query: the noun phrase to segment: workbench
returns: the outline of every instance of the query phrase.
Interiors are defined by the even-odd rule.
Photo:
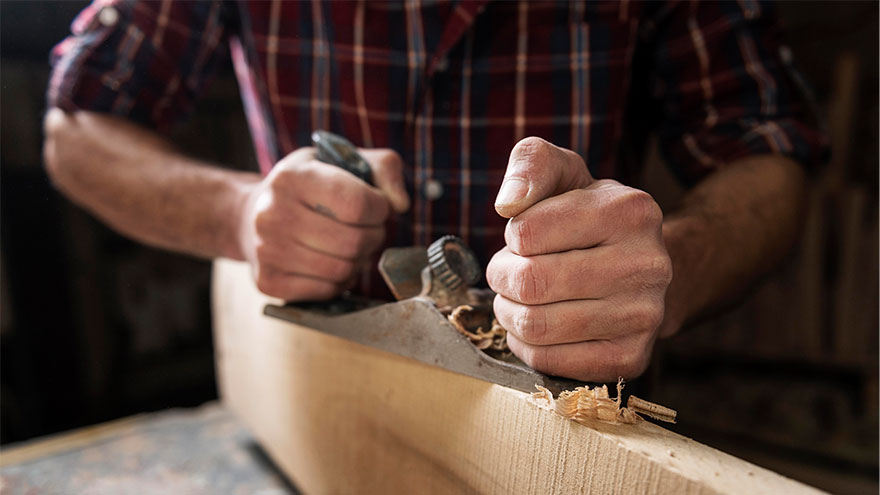
[[[176,409],[136,416],[10,446],[0,450],[0,492],[9,495],[37,493],[64,493],[165,494],[169,493],[204,494],[244,494],[279,495],[300,493],[274,466],[239,420],[219,403],[210,403],[195,409]]]

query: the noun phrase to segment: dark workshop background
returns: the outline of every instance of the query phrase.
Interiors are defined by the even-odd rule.
[[[877,493],[878,462],[878,2],[785,2],[779,6],[796,62],[812,85],[832,136],[834,151],[829,167],[812,180],[803,239],[792,254],[741,308],[659,345],[654,364],[642,380],[652,389],[650,399],[680,410],[677,431],[790,476],[839,493]],[[55,191],[44,173],[41,157],[41,127],[50,48],[68,32],[69,23],[85,2],[0,1],[0,283],[0,442],[6,444],[127,415],[178,406],[193,406],[216,398],[209,310],[210,263],[140,246],[111,232]],[[249,169],[256,167],[231,68],[225,68],[200,104],[194,118],[176,133],[178,142],[192,154]],[[682,193],[656,159],[652,159],[641,184],[667,207]]]

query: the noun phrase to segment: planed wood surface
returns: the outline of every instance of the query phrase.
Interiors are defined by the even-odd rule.
[[[245,264],[220,259],[215,264],[213,297],[218,376],[223,401],[239,414],[277,464],[304,493],[659,493],[682,494],[721,493],[820,493],[814,489],[646,422],[630,425],[614,425],[595,421],[582,426],[529,403],[527,394],[470,378],[263,316],[261,307],[272,300],[256,291]]]

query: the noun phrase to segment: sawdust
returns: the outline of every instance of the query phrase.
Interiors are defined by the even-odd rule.
[[[617,394],[616,398],[610,398],[607,385],[597,386],[593,388],[586,386],[563,392],[554,400],[551,391],[536,384],[538,391],[531,394],[529,400],[541,408],[553,411],[561,416],[579,423],[583,423],[589,420],[597,420],[614,424],[633,424],[642,419],[639,414],[645,415],[661,421],[674,423],[676,414],[674,410],[631,396],[627,404],[630,407],[621,407],[621,394],[624,383],[621,378],[617,384]]]

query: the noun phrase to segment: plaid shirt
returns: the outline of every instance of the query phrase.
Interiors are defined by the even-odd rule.
[[[309,143],[310,132],[320,127],[345,136],[360,146],[393,148],[403,156],[413,207],[397,226],[395,244],[425,245],[442,234],[456,233],[473,247],[483,263],[502,245],[505,221],[494,212],[493,201],[515,142],[533,134],[580,153],[594,176],[632,182],[647,131],[657,132],[665,160],[683,182],[691,184],[732,160],[752,154],[783,153],[809,165],[820,161],[826,146],[824,135],[800,116],[801,99],[785,48],[781,47],[771,5],[749,0],[734,2],[563,2],[415,0],[407,3],[290,1],[255,2],[105,1],[88,6],[73,23],[73,34],[55,47],[48,103],[68,110],[83,109],[120,115],[161,131],[185,117],[217,67],[230,55],[233,61],[262,173],[286,154]]]

